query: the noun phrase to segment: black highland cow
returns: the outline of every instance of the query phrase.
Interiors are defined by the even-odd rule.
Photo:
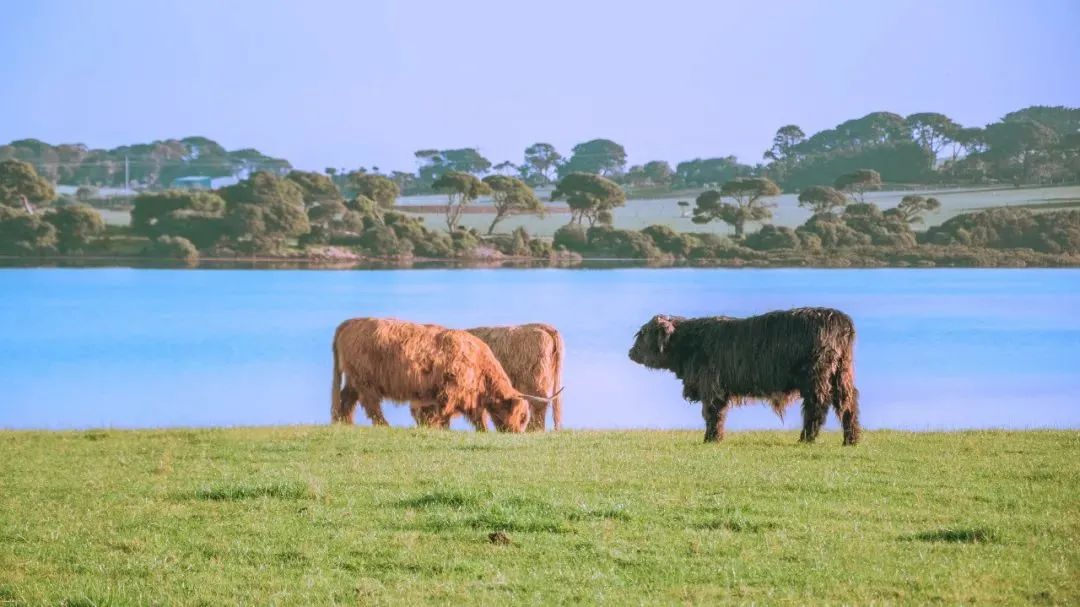
[[[649,368],[671,370],[683,381],[683,396],[689,401],[702,403],[702,412],[706,425],[705,442],[723,439],[726,414],[731,406],[749,400],[766,400],[781,416],[785,407],[798,397],[802,397],[803,428],[800,441],[814,442],[826,418],[831,403],[842,424],[844,445],[853,445],[859,441],[858,392],[854,384],[853,347],[855,331],[852,319],[842,312],[826,308],[800,308],[787,311],[776,311],[748,318],[714,317],[692,319],[661,315],[655,316],[639,330],[629,354],[630,359]]]

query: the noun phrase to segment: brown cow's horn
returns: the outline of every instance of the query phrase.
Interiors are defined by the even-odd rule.
[[[525,393],[519,392],[519,395],[523,398],[537,402],[547,402],[549,403],[560,394],[565,389],[565,385],[549,397],[545,397],[527,394]]]

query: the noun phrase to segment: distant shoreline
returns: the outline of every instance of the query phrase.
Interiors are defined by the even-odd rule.
[[[523,257],[456,258],[390,258],[331,259],[315,256],[202,257],[195,264],[166,259],[131,256],[71,256],[25,257],[0,256],[0,269],[69,268],[194,269],[253,269],[360,270],[391,269],[599,269],[632,268],[676,269],[701,268],[811,269],[968,268],[1080,268],[1080,256],[1038,253],[1027,250],[969,249],[958,247],[939,247],[931,251],[855,251],[839,256],[786,254],[745,258],[688,260],[672,258],[648,259],[608,257],[541,258]]]

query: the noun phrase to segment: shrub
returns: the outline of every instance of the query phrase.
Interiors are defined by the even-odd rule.
[[[209,248],[228,235],[228,227],[224,218],[217,214],[186,210],[176,210],[168,213],[159,219],[154,227],[158,233],[164,235],[179,236],[191,242],[199,249]]]
[[[758,232],[748,235],[744,240],[745,246],[758,250],[798,249],[801,244],[799,236],[791,228],[779,227],[770,224],[762,227]]]
[[[626,258],[643,259],[660,257],[661,253],[650,237],[638,231],[615,229],[609,226],[598,225],[588,229],[587,234],[588,248],[591,253],[612,256],[619,258]]]
[[[463,229],[456,229],[451,235],[452,244],[454,253],[458,256],[472,256],[481,245],[481,241],[478,234],[475,230]]]
[[[188,240],[182,237],[165,235],[155,239],[144,249],[143,254],[149,258],[176,260],[192,264],[198,261],[199,253],[196,247]]]
[[[393,229],[383,224],[376,224],[364,230],[359,237],[358,244],[366,253],[375,256],[396,256],[405,255],[403,243],[408,243],[408,252],[412,253],[412,242],[399,239]]]
[[[927,231],[923,237],[924,242],[940,245],[961,245],[999,249],[1029,248],[1042,253],[1067,254],[1080,253],[1080,211],[1075,210],[1038,213],[1025,209],[993,209],[985,211],[959,215]]]
[[[105,224],[100,214],[90,206],[83,204],[76,204],[49,210],[41,217],[56,229],[59,249],[66,253],[86,247],[92,239],[102,234],[105,230]]]
[[[700,239],[690,234],[677,233],[668,226],[658,225],[652,225],[643,229],[642,233],[651,238],[658,249],[663,252],[680,257],[687,257],[694,248],[701,245]]]
[[[573,252],[581,253],[585,252],[588,247],[588,240],[585,228],[576,224],[568,224],[557,229],[553,237],[553,244],[556,248],[561,247]]]

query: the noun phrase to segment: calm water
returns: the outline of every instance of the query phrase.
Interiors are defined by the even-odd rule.
[[[700,428],[700,408],[681,401],[679,384],[671,375],[638,367],[625,356],[635,330],[654,313],[743,315],[802,305],[834,306],[851,314],[857,325],[856,366],[865,426],[872,428],[1080,427],[1080,270],[739,270],[721,269],[303,271],[94,269],[0,269],[0,428],[132,427],[327,423],[331,336],[339,320],[354,316],[392,316],[459,327],[544,321],[560,327],[567,341],[565,425],[578,428]],[[778,428],[782,424],[763,406],[738,408],[729,418],[729,428]],[[386,406],[391,423],[408,424],[406,408]],[[798,409],[791,409],[785,427],[797,426]]]

